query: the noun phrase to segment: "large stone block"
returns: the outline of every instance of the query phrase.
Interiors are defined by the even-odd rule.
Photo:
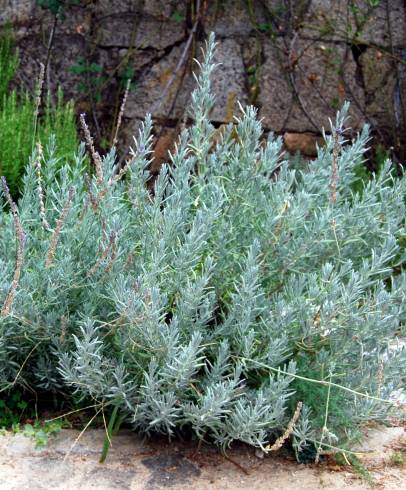
[[[300,36],[304,38],[329,41],[361,42],[374,44],[388,47],[401,45],[406,43],[406,3],[402,0],[383,0],[376,2],[369,0],[345,1],[328,0],[312,0],[301,22]]]
[[[128,47],[132,45],[143,49],[147,48],[164,49],[182,40],[185,35],[185,31],[183,23],[172,20],[158,20],[149,16],[144,17],[139,21],[139,14],[128,12],[126,13],[113,13],[100,19],[97,26],[97,45],[104,47]]]
[[[263,25],[266,21],[263,8],[261,6],[261,2],[241,2],[241,0],[225,0],[211,4],[207,14],[207,32],[214,31],[219,37],[243,37],[245,38],[255,31],[258,25]]]
[[[362,87],[357,83],[357,67],[350,50],[346,45],[317,42],[311,43],[299,40],[290,47],[290,54],[286,52],[286,46],[281,43],[268,42],[264,44],[264,52],[265,62],[261,69],[260,90],[258,101],[261,107],[260,114],[266,128],[274,131],[311,132],[319,131],[323,127],[329,129],[329,118],[334,119],[337,111],[346,99],[352,102],[351,109],[351,124],[352,128],[357,128],[363,123],[362,109],[364,105],[364,95]]]
[[[141,73],[137,81],[137,90],[129,94],[126,112],[126,117],[133,118],[143,118],[147,112],[151,112],[155,118],[164,119],[170,114],[172,118],[176,119],[183,116],[183,108],[189,93],[193,85],[187,76],[182,80],[182,69],[176,72],[176,67],[185,47],[185,43],[174,47],[167,55],[162,57]],[[168,90],[165,92],[166,85],[173,79]]]
[[[36,2],[35,0],[0,0],[0,25],[7,23],[15,24],[16,23],[24,23],[29,21],[32,13],[35,8]]]
[[[219,41],[215,57],[215,62],[219,64],[212,78],[212,85],[216,100],[211,116],[212,120],[222,123],[232,122],[235,115],[239,113],[237,102],[240,102],[243,106],[248,104],[248,97],[246,89],[246,74],[242,56],[242,49],[240,44],[231,38]]]
[[[397,66],[396,61],[383,52],[372,48],[365,51],[360,57],[366,97],[366,111],[371,122],[386,132],[393,132],[406,123],[405,119],[406,115],[405,111],[406,95],[406,67],[402,65]],[[406,47],[403,51],[403,55],[406,55]],[[402,52],[397,55],[402,57]]]
[[[63,88],[65,95],[69,98],[74,97],[76,102],[80,97],[80,92],[78,92],[78,87],[83,80],[83,76],[73,72],[72,67],[78,60],[85,57],[87,52],[84,38],[80,35],[67,35],[61,34],[55,37],[50,65],[50,69],[49,76],[45,82],[46,89],[50,88],[54,94],[58,86]],[[45,62],[47,51],[47,46],[39,42],[36,35],[24,37],[19,43],[20,65],[24,69],[19,71],[21,75],[27,82],[27,88],[33,92],[39,73],[39,62]]]
[[[158,119],[165,118],[170,114],[171,119],[182,118],[191,92],[195,85],[193,78],[188,76],[181,80],[182,68],[176,73],[175,69],[184,51],[185,43],[173,48],[169,54],[161,59],[141,75],[137,91],[129,95],[127,117],[142,118],[146,112],[153,111],[153,116]],[[219,63],[212,80],[213,90],[216,97],[216,101],[211,114],[211,120],[219,122],[230,122],[238,111],[237,100],[246,105],[248,99],[245,90],[245,72],[240,45],[232,39],[219,40],[214,62]],[[161,97],[168,83],[175,73],[175,78],[164,98]],[[198,70],[197,64],[194,70]]]

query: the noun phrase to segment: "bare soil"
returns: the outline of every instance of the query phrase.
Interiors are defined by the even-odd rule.
[[[224,457],[214,447],[202,447],[196,454],[196,447],[179,441],[171,443],[166,440],[144,440],[133,433],[123,432],[115,437],[106,462],[102,465],[98,462],[104,435],[103,430],[89,430],[78,440],[79,431],[64,430],[52,437],[46,448],[36,449],[34,440],[21,434],[0,436],[0,490],[91,490],[121,490],[190,489],[197,490],[216,489],[306,490],[361,490],[375,488],[382,490],[397,490],[406,489],[406,467],[393,456],[405,455],[405,429],[400,427],[370,429],[362,446],[356,449],[362,453],[361,459],[366,470],[362,475],[349,466],[339,466],[332,457],[317,465],[297,464],[287,452],[259,458],[253,449],[246,446],[235,447]]]

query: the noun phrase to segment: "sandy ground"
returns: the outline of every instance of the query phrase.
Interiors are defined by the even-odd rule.
[[[107,461],[103,464],[98,463],[104,432],[99,430],[90,430],[72,447],[79,433],[72,430],[64,430],[52,438],[46,448],[36,450],[33,440],[21,434],[0,436],[0,490],[71,490],[116,490],[191,489],[195,490],[212,489],[310,490],[361,490],[375,488],[382,490],[406,490],[406,468],[394,465],[392,459],[393,452],[405,451],[405,430],[399,427],[370,430],[364,443],[359,449],[364,452],[364,463],[370,472],[370,479],[361,477],[349,467],[339,466],[332,462],[318,465],[300,465],[293,461],[285,454],[279,454],[259,459],[252,448],[241,446],[230,451],[228,461],[212,448],[203,447],[196,456],[194,447],[189,444],[177,442],[171,443],[165,440],[145,441],[132,433],[124,432],[115,437]]]

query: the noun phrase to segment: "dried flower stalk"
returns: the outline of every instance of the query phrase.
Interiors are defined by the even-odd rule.
[[[284,433],[276,440],[272,446],[269,445],[265,448],[267,452],[275,451],[280,449],[293,432],[296,423],[300,415],[302,407],[302,402],[298,402],[297,406],[292,418],[289,423]]]
[[[10,207],[12,213],[16,231],[16,261],[13,279],[0,313],[1,318],[8,316],[11,307],[14,300],[17,289],[19,285],[23,262],[23,256],[26,236],[23,229],[17,210],[17,208],[12,198],[5,178],[2,175],[1,180],[4,194]]]
[[[128,271],[131,265],[132,265],[134,256],[132,252],[130,252],[127,257],[125,262],[124,269],[124,270]]]
[[[76,228],[78,228],[82,223],[84,219],[86,213],[89,207],[89,204],[90,200],[88,196],[86,196],[86,199],[83,206],[77,222],[76,224]]]
[[[114,233],[114,238],[111,243],[111,252],[110,259],[105,269],[105,272],[108,273],[110,272],[113,266],[115,260],[117,256],[117,242],[116,240],[117,236],[115,232]]]
[[[113,140],[113,146],[116,146],[118,137],[118,133],[121,126],[123,116],[128,96],[131,83],[131,79],[128,79],[121,106],[120,109],[117,120],[117,123],[115,133]]]
[[[110,271],[116,256],[116,240],[117,236],[116,232],[112,232],[110,235],[109,241],[107,245],[100,256],[97,260],[93,267],[88,271],[87,276],[89,277],[94,274],[100,265],[107,257],[110,250],[112,251],[110,260],[106,268],[106,272]]]
[[[44,195],[42,183],[41,168],[41,161],[43,157],[43,150],[42,146],[39,141],[37,144],[37,153],[36,158],[34,164],[36,172],[37,180],[37,186],[38,194],[40,209],[40,215],[43,226],[45,230],[50,231],[51,228],[47,220],[46,216],[46,212],[44,202]]]
[[[69,211],[71,207],[74,194],[74,189],[75,188],[71,187],[68,193],[68,197],[58,219],[56,223],[56,226],[51,238],[50,243],[47,254],[46,261],[46,269],[52,266],[60,234],[63,225],[67,217]]]
[[[33,139],[32,144],[32,148],[34,148],[34,144],[37,133],[37,129],[39,113],[42,97],[42,93],[44,81],[45,73],[45,68],[44,64],[40,63],[40,71],[37,85],[36,89],[35,100],[34,123]]]
[[[81,113],[80,118],[81,125],[84,132],[86,144],[91,154],[93,162],[95,166],[96,173],[97,179],[97,183],[100,185],[103,181],[103,176],[102,161],[99,153],[95,149],[93,139],[90,132],[89,128],[85,120],[85,115]]]
[[[96,202],[93,194],[91,190],[91,181],[89,175],[86,173],[84,176],[84,180],[86,184],[87,188],[87,193],[86,198],[77,222],[76,226],[78,226],[82,223],[89,206],[90,203],[95,211],[97,208]]]
[[[93,210],[96,211],[98,208],[99,201],[98,200],[96,195],[95,197],[91,189],[91,181],[88,174],[87,173],[84,177],[85,182],[87,186],[88,198],[88,203],[90,203]],[[99,195],[102,191],[101,191],[97,194]]]
[[[34,115],[36,122],[39,115],[39,111],[41,104],[41,99],[44,81],[45,71],[45,67],[43,63],[40,63],[40,70],[36,91],[35,98],[36,96],[35,103],[35,110]]]
[[[121,180],[130,168],[133,159],[128,159],[125,164],[116,175],[110,177],[106,185],[94,196],[90,189],[91,187],[90,179],[88,175],[85,175],[85,181],[87,185],[88,189],[88,197],[85,204],[84,208],[81,213],[79,220],[80,222],[82,221],[90,203],[95,212],[98,208],[100,203],[104,198],[111,187]]]
[[[63,343],[65,340],[67,328],[67,320],[65,316],[63,314],[60,320],[61,331],[59,339],[60,343]]]

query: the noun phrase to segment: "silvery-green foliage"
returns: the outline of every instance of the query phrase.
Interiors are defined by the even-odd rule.
[[[134,143],[125,178],[119,180],[114,149],[102,159],[103,183],[85,175],[84,146],[79,149],[74,166],[63,165],[56,158],[54,139],[49,142],[42,165],[45,211],[50,230],[42,225],[34,164],[28,168],[18,212],[26,235],[22,273],[10,313],[0,319],[0,390],[19,385],[87,399],[117,408],[136,429],[173,434],[177,429],[190,428],[201,438],[210,438],[225,448],[235,439],[263,448],[285,430],[300,400],[304,406],[293,433],[296,452],[324,440],[339,445],[361,422],[385,419],[392,405],[381,402],[403,387],[406,359],[401,340],[406,313],[406,275],[403,269],[405,230],[405,177],[393,178],[390,162],[357,193],[355,167],[362,163],[369,137],[367,127],[352,141],[344,141],[347,104],[336,118],[316,159],[305,165],[290,165],[282,151],[282,140],[271,135],[265,142],[255,108],[241,108],[238,118],[217,139],[209,117],[214,100],[210,90],[215,42],[211,36],[189,110],[195,124],[183,131],[169,160],[151,187],[148,170],[152,157],[152,119],[147,116]],[[0,305],[9,291],[15,267],[15,232],[13,218],[4,205],[0,218]],[[45,264],[63,208],[68,208],[50,265]],[[353,392],[332,386],[326,420],[327,386],[310,380],[340,384]],[[336,197],[332,198],[332,165],[337,164]],[[67,204],[70,188],[75,192]]]

